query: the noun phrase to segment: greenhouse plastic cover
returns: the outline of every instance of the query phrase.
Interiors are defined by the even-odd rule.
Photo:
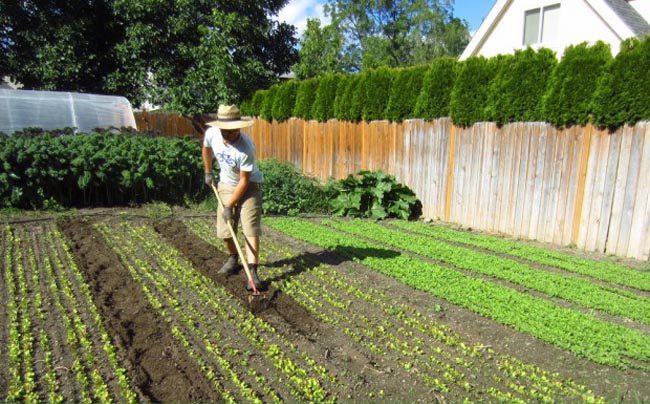
[[[75,127],[77,132],[89,132],[96,128],[121,127],[137,127],[130,102],[125,97],[66,92],[19,90],[0,89],[0,132],[10,135],[16,131],[29,127],[42,128],[46,130],[61,129],[68,127]]]

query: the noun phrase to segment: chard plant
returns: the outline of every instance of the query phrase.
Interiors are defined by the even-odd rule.
[[[394,177],[381,171],[360,171],[357,176],[351,175],[335,184],[336,197],[332,200],[331,205],[335,214],[342,216],[363,217],[378,220],[389,218],[398,218],[403,219],[418,218],[421,208],[414,192],[404,185],[397,183]]]

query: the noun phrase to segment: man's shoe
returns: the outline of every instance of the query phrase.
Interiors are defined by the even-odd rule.
[[[258,277],[257,270],[257,265],[253,264],[249,264],[249,267],[252,279],[256,289],[261,290],[263,286]],[[246,288],[248,291],[252,291],[253,289],[248,279],[246,279]]]
[[[223,265],[218,272],[218,274],[227,275],[231,275],[237,273],[239,269],[238,259],[238,255],[232,255],[227,258],[227,259]]]

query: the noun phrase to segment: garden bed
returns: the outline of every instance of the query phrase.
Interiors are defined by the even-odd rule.
[[[582,257],[478,235],[398,222],[265,218],[260,274],[268,288],[258,298],[245,291],[244,272],[228,277],[215,274],[225,257],[211,218],[192,211],[165,217],[144,216],[130,210],[98,215],[84,212],[66,220],[39,218],[33,221],[14,220],[2,227],[0,245],[2,249],[1,318],[2,359],[0,401],[105,402],[149,401],[172,402],[278,402],[283,401],[378,402],[612,402],[650,401],[647,379],[649,347],[647,271],[602,262],[591,265]]]

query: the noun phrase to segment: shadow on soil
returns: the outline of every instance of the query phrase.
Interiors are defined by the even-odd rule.
[[[295,257],[266,264],[262,267],[281,267],[288,266],[292,269],[276,277],[266,278],[260,274],[264,281],[263,291],[259,297],[246,290],[247,279],[243,270],[234,275],[220,275],[216,273],[226,258],[225,253],[196,236],[180,221],[171,219],[155,222],[154,229],[186,257],[196,268],[199,272],[225,288],[230,293],[237,298],[254,314],[268,320],[277,316],[281,317],[299,333],[308,337],[317,331],[319,322],[309,312],[280,290],[270,285],[272,282],[290,278],[318,266],[323,263],[334,266],[347,261],[369,257],[387,257],[399,255],[398,253],[372,248],[359,249],[346,246],[339,246],[332,250],[315,253],[304,253]]]
[[[370,257],[383,258],[392,258],[401,254],[383,249],[365,248],[357,248],[346,246],[338,246],[330,250],[325,250],[315,253],[306,252],[294,257],[265,264],[268,267],[279,268],[287,266],[293,269],[275,277],[267,278],[269,282],[285,280],[301,273],[325,264],[331,266],[336,266],[346,262],[363,260]]]

